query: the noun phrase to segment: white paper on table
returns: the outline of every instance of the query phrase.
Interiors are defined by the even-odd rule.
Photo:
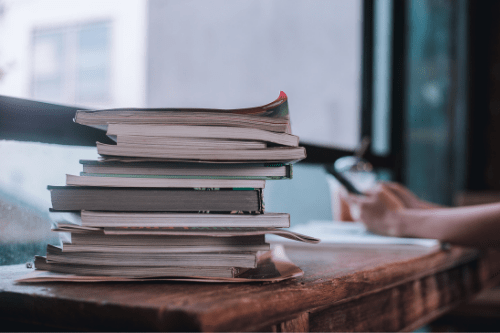
[[[413,245],[431,248],[440,246],[440,241],[433,239],[411,238],[393,237],[377,235],[367,231],[366,227],[360,222],[323,221],[311,221],[306,224],[293,226],[289,229],[294,232],[303,233],[321,239],[321,243],[345,245],[373,246],[388,245]],[[283,240],[268,234],[265,240],[272,241],[283,241]]]

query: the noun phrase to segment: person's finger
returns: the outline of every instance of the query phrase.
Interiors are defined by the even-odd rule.
[[[398,183],[392,182],[384,182],[383,184],[388,187],[388,188],[394,192],[403,196],[406,196],[411,197],[417,199],[416,195],[412,193],[412,192],[402,185]]]
[[[359,205],[354,203],[349,205],[350,214],[354,222],[355,221],[360,221],[361,219],[361,210]]]
[[[371,192],[368,192],[364,195],[359,195],[347,192],[348,191],[341,191],[340,194],[341,198],[348,202],[350,204],[359,204],[373,201]]]
[[[392,182],[382,182],[378,185],[382,188],[386,190],[384,191],[390,192],[402,202],[406,208],[417,208],[419,205],[419,199],[412,192],[407,189],[402,185],[398,183]]]
[[[340,187],[336,188],[333,194],[333,200],[332,205],[334,206],[333,213],[333,219],[337,221],[353,222],[354,220],[351,215],[349,205],[345,199],[341,197],[341,193],[348,191],[342,186],[338,186]]]
[[[371,207],[377,204],[376,200],[376,196],[369,193],[366,195],[359,195],[348,193],[347,192],[342,194],[343,195],[343,199],[347,202],[351,216],[354,221],[362,221],[364,217],[362,216],[370,216]]]
[[[393,210],[401,209],[406,207],[405,204],[401,198],[392,192],[389,188],[385,186],[381,186],[379,191],[377,192],[378,200],[381,201],[385,202],[386,205],[388,209]]]

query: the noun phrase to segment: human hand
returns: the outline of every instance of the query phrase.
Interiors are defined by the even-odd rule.
[[[404,204],[405,208],[414,209],[428,209],[441,208],[441,206],[420,199],[403,185],[399,183],[393,182],[381,182],[380,184],[385,187],[389,190]]]
[[[409,201],[410,197],[402,195],[402,193],[396,191],[389,185],[380,182],[374,189],[365,192],[365,195],[357,195],[351,194],[344,190],[339,193],[340,200],[346,203],[349,210],[349,215],[352,220],[363,222],[368,230],[378,234],[394,236],[402,236],[403,232],[402,230],[398,211],[405,209],[408,204],[413,204],[416,202]]]
[[[381,182],[377,185],[383,187],[378,190],[390,191],[395,197],[401,201],[405,208],[412,209],[428,209],[441,208],[443,207],[420,199],[403,185],[395,182]],[[340,186],[334,194],[334,220],[347,221],[354,221],[350,211],[349,204],[345,201],[344,197],[346,192],[344,188]],[[344,195],[340,195],[343,191]]]

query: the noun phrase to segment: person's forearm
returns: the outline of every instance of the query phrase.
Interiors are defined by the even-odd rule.
[[[396,218],[399,219],[400,228],[400,232],[403,236],[412,237],[432,238],[455,244],[488,247],[500,247],[500,204],[496,203],[495,204],[483,205],[455,208],[445,208],[428,210],[426,209],[416,209],[402,210],[396,213]]]
[[[418,208],[427,209],[445,208],[447,207],[445,206],[433,203],[426,201],[420,200],[419,206],[421,206]]]

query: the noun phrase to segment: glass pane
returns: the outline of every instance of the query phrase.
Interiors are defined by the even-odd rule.
[[[46,185],[65,185],[65,174],[78,174],[81,170],[80,159],[97,159],[97,154],[95,148],[87,147],[72,147],[38,143],[7,141],[0,141],[0,155],[10,157],[0,159],[0,212],[0,265],[21,263],[33,260],[33,255],[44,255],[47,243],[59,244],[58,234],[50,231],[51,221],[49,210],[51,206],[50,195]]]
[[[380,155],[387,155],[390,151],[390,127],[391,121],[390,117],[391,103],[392,71],[391,65],[392,63],[392,38],[393,20],[392,16],[393,0],[386,0],[384,1],[375,1],[374,8],[374,29],[373,36],[374,40],[373,83],[373,108],[372,131],[372,141],[371,148],[374,153]]]
[[[271,102],[282,89],[289,97],[293,132],[306,142],[350,148],[357,146],[359,136],[362,0],[224,0],[210,1],[74,0],[12,1],[3,14],[0,29],[0,94],[92,108],[99,107],[171,107],[180,106],[230,108],[252,106]],[[64,174],[82,171],[77,159],[96,159],[94,147],[85,152],[74,147],[62,147],[32,143],[6,143],[0,141],[0,153],[10,158],[0,160],[0,199],[2,207],[34,207],[34,218],[46,231],[49,220],[47,212],[50,202],[46,185],[64,184]],[[327,219],[331,217],[325,174],[320,167],[297,166],[297,184],[293,181],[274,182],[267,187],[266,198],[271,210],[292,212],[292,223],[306,222],[310,218]],[[9,231],[0,241],[2,247],[9,236],[17,244],[50,242],[51,233],[35,236],[23,230],[39,230],[21,218],[13,218],[14,223],[27,227]],[[297,206],[296,202],[303,202],[309,212]],[[15,253],[19,247],[11,247],[8,253]],[[15,238],[14,233],[28,238]],[[16,260],[25,261],[20,255]]]
[[[276,98],[281,89],[288,94],[293,133],[301,137],[303,141],[325,145],[355,148],[359,139],[359,117],[361,50],[361,1],[324,1],[278,0],[242,1],[224,0],[212,1],[196,0],[185,2],[150,1],[149,15],[148,82],[147,104],[152,107],[175,106],[214,107],[247,107],[266,103]]]
[[[33,89],[32,93],[34,98],[39,100],[52,101],[61,100],[63,93],[65,57],[64,50],[64,37],[62,33],[40,32],[35,32],[33,39]]]
[[[450,132],[452,116],[450,80],[452,76],[450,69],[455,57],[452,42],[454,30],[453,16],[455,7],[452,2],[444,0],[411,0],[409,8],[409,32],[407,105],[406,124],[407,131],[406,170],[406,181],[409,187],[420,196],[431,201],[444,204],[451,204],[451,193],[450,189],[452,177],[449,164],[452,159],[451,153]]]
[[[78,45],[76,97],[76,102],[89,102],[93,103],[106,101],[109,97],[109,69],[110,65],[109,52],[109,28],[107,24],[97,24],[83,27],[78,33]]]

